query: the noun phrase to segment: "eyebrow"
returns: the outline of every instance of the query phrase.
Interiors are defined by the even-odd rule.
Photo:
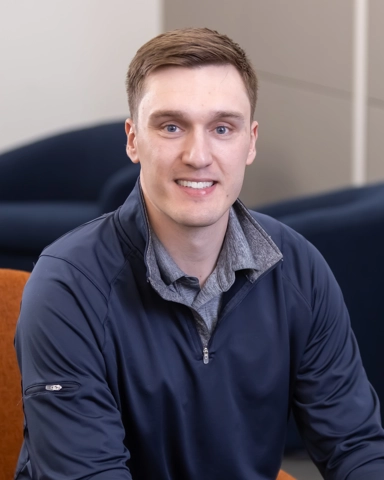
[[[182,111],[178,110],[157,110],[150,115],[150,121],[155,121],[160,119],[164,119],[171,118],[182,120],[187,120],[188,116]],[[216,121],[222,119],[232,119],[237,120],[244,121],[244,117],[241,113],[234,111],[221,110],[215,112],[211,120],[212,121]]]

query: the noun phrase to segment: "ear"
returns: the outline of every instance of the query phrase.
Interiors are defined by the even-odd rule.
[[[251,165],[253,162],[256,156],[256,143],[258,136],[258,122],[254,121],[253,121],[251,125],[250,138],[250,147],[246,163],[246,165]]]
[[[137,146],[136,127],[132,119],[128,118],[125,123],[125,130],[127,137],[126,153],[133,163],[139,163],[139,159]]]

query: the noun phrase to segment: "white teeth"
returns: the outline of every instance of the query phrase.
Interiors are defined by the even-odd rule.
[[[198,189],[207,188],[212,186],[214,182],[194,182],[190,181],[178,180],[177,182],[180,186],[194,188],[194,189]]]

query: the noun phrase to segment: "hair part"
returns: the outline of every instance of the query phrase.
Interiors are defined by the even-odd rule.
[[[251,120],[253,120],[257,97],[258,80],[254,69],[244,50],[236,43],[227,36],[207,28],[189,28],[170,31],[159,35],[149,41],[138,50],[129,67],[126,79],[126,87],[131,118],[136,119],[138,108],[144,89],[145,80],[152,72],[163,67],[182,67],[191,68],[210,65],[232,65],[236,68],[243,80],[251,106]]]

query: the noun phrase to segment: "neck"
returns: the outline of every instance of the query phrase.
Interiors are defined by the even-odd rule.
[[[168,225],[148,212],[151,225],[158,238],[181,270],[188,275],[197,277],[201,286],[203,285],[216,266],[217,261],[224,239],[228,223],[228,212],[217,222],[213,225],[202,227],[192,227],[176,224]]]

